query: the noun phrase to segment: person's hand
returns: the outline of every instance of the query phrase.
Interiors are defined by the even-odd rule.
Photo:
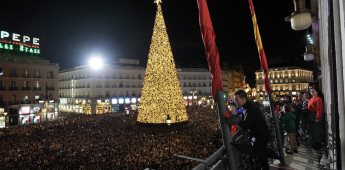
[[[231,106],[230,104],[229,111],[230,113],[234,115],[237,115],[236,107],[235,106]]]
[[[315,122],[317,122],[317,123],[321,121],[318,119],[316,119]]]

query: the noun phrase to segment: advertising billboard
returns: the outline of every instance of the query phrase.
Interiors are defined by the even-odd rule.
[[[36,55],[40,54],[39,39],[39,38],[27,36],[28,35],[22,35],[22,34],[7,32],[9,31],[0,30],[0,50],[11,51],[19,52],[23,53],[32,54],[36,54]]]
[[[30,114],[30,106],[23,106],[20,111],[20,114]]]

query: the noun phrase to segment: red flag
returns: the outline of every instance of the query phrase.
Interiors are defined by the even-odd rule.
[[[215,41],[215,36],[212,24],[207,5],[206,0],[198,0],[199,12],[199,21],[201,32],[202,37],[204,45],[206,56],[208,63],[212,78],[212,94],[214,99],[216,99],[216,95],[219,90],[223,90],[222,85],[222,78],[221,71],[219,63],[219,55],[217,47]]]
[[[261,66],[262,70],[263,70],[264,74],[265,89],[268,94],[271,95],[272,91],[270,87],[270,85],[268,77],[268,65],[265,53],[262,42],[260,34],[259,29],[256,18],[254,7],[252,0],[248,0],[249,2],[252,18],[254,30],[254,32],[256,43],[258,49]]]

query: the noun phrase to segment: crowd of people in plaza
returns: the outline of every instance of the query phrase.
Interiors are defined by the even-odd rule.
[[[189,118],[189,123],[182,126],[169,126],[158,128],[154,128],[138,126],[136,122],[137,112],[131,112],[130,114],[120,113],[113,113],[98,115],[62,114],[64,118],[55,121],[0,129],[0,153],[1,157],[0,162],[0,169],[143,169],[147,168],[156,169],[191,169],[198,164],[198,162],[177,157],[176,155],[182,155],[201,159],[205,159],[218,149],[222,144],[220,130],[218,120],[218,116],[215,111],[209,107],[189,107],[187,110]]]
[[[222,143],[218,114],[211,107],[191,106],[186,108],[189,119],[187,123],[178,126],[166,125],[152,127],[142,126],[136,122],[138,111],[131,111],[129,115],[125,112],[111,113],[100,115],[88,115],[68,113],[60,113],[60,119],[54,121],[0,129],[0,153],[2,157],[0,161],[0,169],[146,169],[193,169],[199,162],[178,157],[177,155],[182,155],[194,158],[205,159],[221,147]],[[311,87],[305,92],[300,92],[297,98],[292,100],[291,96],[285,96],[284,99],[276,102],[274,112],[280,120],[282,141],[287,141],[285,152],[289,154],[297,153],[299,144],[302,141],[319,150],[325,143],[325,119],[322,92],[317,88]],[[234,98],[237,108],[230,108],[228,113],[240,116],[239,120],[226,117],[243,129],[249,129],[251,136],[255,138],[253,145],[253,153],[259,156],[259,161],[263,167],[268,168],[266,146],[273,141],[272,124],[269,108],[265,108],[261,105],[248,100],[244,90],[235,92]]]

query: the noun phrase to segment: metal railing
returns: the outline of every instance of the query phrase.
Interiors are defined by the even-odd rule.
[[[238,168],[235,160],[234,153],[234,149],[232,145],[231,146],[232,141],[232,137],[230,134],[230,129],[228,124],[225,119],[224,114],[226,110],[225,107],[225,103],[224,92],[222,91],[218,91],[217,94],[217,110],[219,118],[220,123],[223,142],[223,146],[220,148],[209,157],[205,160],[190,157],[181,155],[174,155],[178,157],[196,161],[201,162],[197,166],[192,169],[195,170],[203,170],[207,169],[211,165],[216,164],[211,168],[214,169],[220,169],[237,170]]]

